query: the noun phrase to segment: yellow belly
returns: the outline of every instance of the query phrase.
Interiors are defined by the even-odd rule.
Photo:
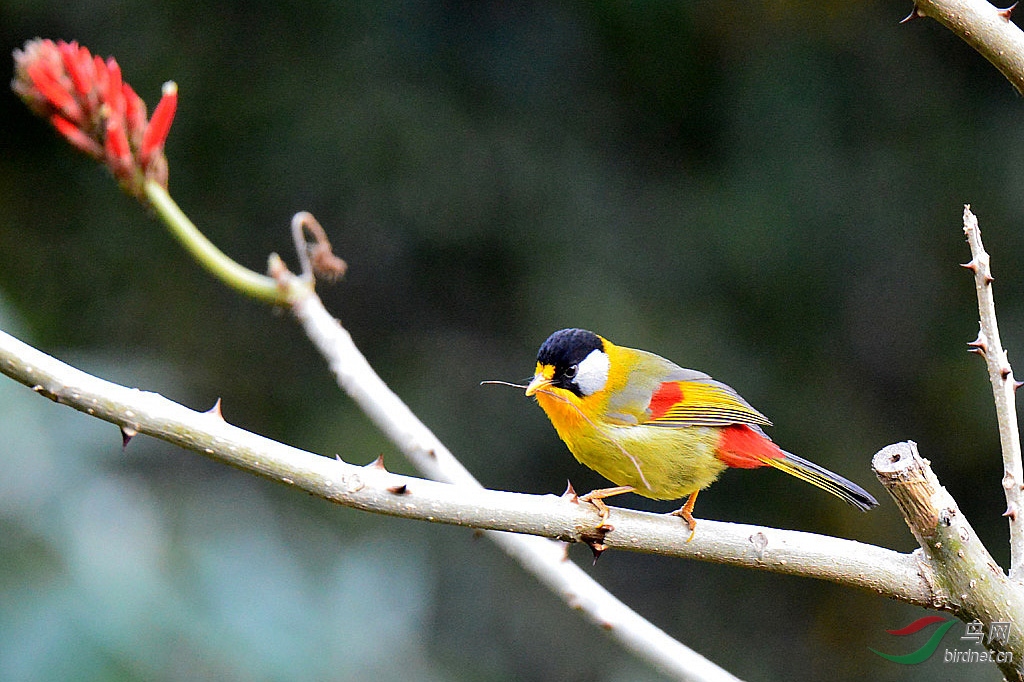
[[[616,485],[634,486],[637,494],[654,499],[678,499],[711,485],[726,467],[714,454],[719,435],[716,428],[697,426],[678,428],[639,425],[631,426],[600,424],[583,416],[577,409],[568,403],[538,395],[538,399],[561,438],[578,461],[599,473]]]

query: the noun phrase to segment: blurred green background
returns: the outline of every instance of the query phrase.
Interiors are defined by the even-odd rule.
[[[481,379],[521,380],[531,373],[537,346],[556,328],[582,325],[623,344],[651,350],[729,383],[777,423],[771,434],[782,446],[866,485],[883,503],[868,516],[775,471],[730,472],[702,497],[697,516],[838,534],[908,552],[916,545],[869,469],[870,456],[892,441],[915,439],[1000,563],[1007,560],[997,436],[984,365],[965,348],[977,331],[977,310],[961,228],[962,204],[973,204],[993,258],[1003,339],[1013,361],[1024,344],[1024,130],[1021,98],[993,67],[930,19],[898,25],[910,2],[325,2],[188,2],[0,0],[0,37],[5,55],[34,36],[79,40],[99,55],[115,55],[132,85],[153,107],[164,80],[177,80],[182,98],[168,146],[171,194],[215,243],[259,271],[272,250],[291,257],[287,222],[298,209],[314,212],[351,268],[345,280],[320,292],[380,373],[488,487],[559,494],[569,477],[580,491],[603,483],[573,461],[537,406],[514,390],[477,385]],[[122,452],[117,431],[0,379],[0,680],[660,680],[471,532],[343,510],[142,437]],[[0,103],[0,327],[88,371],[204,409],[221,396],[228,421],[304,448],[363,464],[383,453],[390,469],[412,471],[336,387],[318,356],[292,320],[227,291],[192,263],[156,221],[7,92]],[[592,568],[587,548],[573,547],[570,557],[654,623],[746,680],[996,680],[995,668],[941,662],[899,667],[867,649],[909,654],[931,631],[906,640],[885,635],[928,612],[832,585],[693,562],[610,551]],[[616,503],[663,512],[674,507],[630,496]],[[964,649],[955,626],[943,644]]]

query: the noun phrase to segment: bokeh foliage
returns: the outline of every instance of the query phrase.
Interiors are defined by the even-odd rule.
[[[914,439],[1000,561],[1007,559],[997,439],[984,366],[963,350],[976,332],[976,310],[959,223],[963,202],[973,204],[994,259],[997,303],[1011,362],[1024,343],[1022,100],[991,66],[930,20],[897,25],[910,3],[758,2],[208,2],[0,0],[0,37],[6,54],[32,36],[76,39],[101,55],[115,55],[137,91],[153,105],[164,79],[180,83],[181,103],[168,145],[171,194],[222,249],[258,270],[272,250],[289,257],[288,220],[297,209],[313,211],[351,267],[347,279],[321,293],[383,376],[488,486],[537,493],[560,492],[569,477],[580,491],[602,483],[573,462],[537,407],[512,390],[477,386],[482,378],[521,379],[531,373],[535,348],[555,328],[580,325],[711,373],[734,386],[773,420],[780,444],[882,493],[869,474],[870,455],[891,441]],[[658,676],[627,657],[471,533],[340,510],[142,438],[121,452],[117,431],[0,382],[0,678],[5,680],[390,679],[654,680]],[[0,327],[103,376],[204,408],[221,396],[229,421],[302,447],[362,463],[383,452],[391,469],[410,469],[337,389],[295,324],[213,283],[134,202],[9,95],[0,96]],[[868,652],[910,646],[884,634],[924,612],[811,581],[612,551],[589,571],[642,613],[741,677],[752,679],[997,679],[994,669],[943,664],[898,667]],[[890,503],[866,516],[773,472],[732,472],[701,498],[698,516],[828,532],[909,551],[914,543]],[[631,497],[621,503],[664,512],[671,508]]]

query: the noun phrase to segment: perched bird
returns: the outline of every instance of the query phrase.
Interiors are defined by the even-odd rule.
[[[563,329],[552,334],[538,350],[535,375],[526,389],[526,396],[534,396],[575,458],[617,486],[595,490],[580,498],[597,506],[604,526],[609,513],[603,498],[628,492],[661,500],[689,498],[674,514],[685,519],[693,536],[695,525],[692,513],[698,492],[713,483],[725,469],[771,466],[817,486],[866,511],[879,504],[869,493],[845,478],[779,448],[761,429],[772,423],[730,387],[699,371],[686,369],[650,352],[617,346],[593,332],[580,329]]]

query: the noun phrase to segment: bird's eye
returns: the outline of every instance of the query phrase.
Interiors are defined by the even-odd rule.
[[[579,366],[575,364],[568,367],[564,372],[564,376],[568,379],[574,379],[577,375]]]

